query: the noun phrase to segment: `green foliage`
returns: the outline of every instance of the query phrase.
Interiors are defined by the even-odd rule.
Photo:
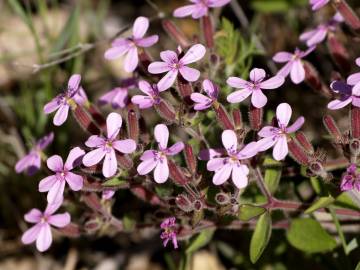
[[[259,52],[257,49],[253,38],[249,41],[244,38],[241,34],[228,19],[222,18],[220,26],[220,31],[215,35],[216,43],[216,49],[219,55],[224,59],[225,63],[225,76],[235,76],[246,77],[252,64],[252,59],[254,55],[259,54]]]
[[[321,226],[319,222],[315,220],[310,218],[306,218],[302,219],[298,218],[293,220],[289,229],[287,233],[287,238],[291,245],[300,250],[306,252],[311,253],[331,251],[336,247],[336,243],[335,239],[328,234]]]
[[[196,236],[192,239],[189,245],[186,250],[187,255],[188,254],[191,254],[203,247],[207,245],[211,240],[215,231],[215,230],[211,228],[212,229],[206,229],[201,232]]]
[[[269,212],[265,212],[258,220],[254,231],[251,239],[250,248],[250,259],[252,263],[256,263],[256,262],[260,257],[268,244],[269,241],[271,236],[272,228],[271,220],[271,216]]]
[[[277,189],[280,182],[282,171],[281,162],[279,162],[269,157],[265,158],[264,163],[263,162],[264,167],[267,167],[265,171],[264,180],[267,187],[269,191],[273,194],[275,193]]]
[[[253,205],[248,204],[244,204],[239,207],[238,218],[243,221],[247,221],[264,213],[266,210],[265,208]]]
[[[126,180],[118,179],[120,178],[113,178],[109,180],[108,180],[102,184],[105,187],[110,187],[121,186],[128,183]]]
[[[323,208],[333,203],[336,200],[331,196],[327,196],[329,197],[321,197],[316,201],[307,209],[306,209],[305,213],[308,214],[309,214],[321,208]]]
[[[288,12],[290,8],[304,6],[309,2],[306,0],[253,0],[251,3],[251,7],[256,11],[262,13],[284,13]]]
[[[124,231],[129,232],[133,231],[133,228],[134,230],[136,224],[136,220],[133,214],[131,213],[125,213],[124,218],[123,216],[122,222],[124,227]]]

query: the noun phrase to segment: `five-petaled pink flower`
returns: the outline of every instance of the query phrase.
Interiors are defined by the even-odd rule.
[[[314,29],[307,31],[300,35],[299,39],[304,42],[310,47],[318,44],[325,40],[325,39],[330,32],[334,32],[336,29],[337,24],[344,21],[344,20],[340,13],[336,13],[333,18],[332,18],[327,22],[319,25]]]
[[[340,186],[341,191],[347,191],[355,189],[356,190],[359,192],[360,192],[360,175],[357,171],[357,169],[356,164],[351,164],[347,169],[346,173],[342,176],[342,180]]]
[[[250,82],[237,77],[232,77],[228,78],[227,83],[229,86],[234,87],[240,89],[227,96],[227,101],[231,103],[236,103],[241,102],[247,98],[248,96],[252,95],[251,100],[252,105],[258,108],[264,107],[267,102],[267,98],[262,91],[262,89],[275,89],[279,87],[283,84],[285,80],[283,76],[277,75],[264,81],[266,74],[264,70],[259,68],[255,68],[250,71]]]
[[[52,204],[48,204],[48,205],[44,212],[42,212],[35,208],[31,210],[23,216],[25,220],[30,223],[37,223],[23,234],[21,239],[24,244],[31,244],[36,241],[36,246],[39,251],[42,252],[46,251],[51,245],[52,241],[52,234],[50,225],[54,226],[58,228],[62,228],[66,226],[70,223],[71,218],[68,212],[60,214],[54,214],[62,204],[62,201]]]
[[[330,0],[309,0],[310,5],[312,6],[312,10],[314,10],[314,11],[319,9],[321,8],[330,2]]]
[[[68,116],[69,108],[72,106],[76,106],[76,104],[83,105],[87,100],[84,90],[80,87],[81,77],[79,74],[75,74],[70,77],[68,84],[68,88],[61,94],[60,94],[44,106],[44,113],[49,114],[57,110],[53,120],[54,125],[59,126],[63,124],[66,120]]]
[[[25,171],[30,175],[32,175],[40,169],[41,165],[41,156],[42,150],[43,150],[51,143],[52,143],[54,137],[54,133],[52,132],[38,140],[35,145],[30,151],[28,154],[23,157],[16,163],[15,167],[15,171],[18,173]]]
[[[78,191],[82,189],[83,185],[83,177],[79,175],[72,172],[71,171],[73,168],[81,164],[81,158],[86,152],[77,146],[70,151],[65,163],[64,165],[62,158],[58,155],[54,155],[47,159],[47,165],[50,170],[56,173],[41,180],[38,187],[40,192],[48,192],[47,196],[47,200],[49,204],[55,203],[63,200],[63,195],[66,182],[72,191]]]
[[[176,250],[178,247],[177,239],[176,224],[176,219],[175,217],[171,217],[166,219],[161,223],[160,227],[165,231],[162,232],[160,237],[163,241],[164,248],[165,247],[166,247],[169,241],[171,240],[173,244],[173,246]]]
[[[104,164],[103,162],[102,172],[105,177],[111,177],[116,174],[117,168],[117,162],[115,150],[125,154],[128,154],[134,152],[136,148],[136,144],[134,140],[130,139],[121,140],[117,140],[117,136],[119,132],[122,125],[122,120],[121,116],[117,113],[114,112],[109,114],[106,120],[107,128],[107,135],[106,137],[95,135],[90,136],[85,143],[86,146],[97,149],[88,152],[83,158],[83,164],[88,167],[92,166],[99,163],[104,157]]]
[[[105,52],[104,57],[109,60],[115,59],[126,54],[124,64],[124,69],[128,72],[133,72],[138,65],[139,60],[138,55],[138,47],[146,48],[156,44],[159,38],[158,35],[154,35],[147,37],[143,37],[147,31],[149,26],[149,22],[148,18],[144,17],[139,17],[135,20],[132,31],[132,36],[128,38],[120,38],[113,40],[112,47]]]
[[[139,89],[146,95],[136,95],[132,97],[131,102],[138,105],[140,109],[144,109],[149,108],[155,105],[155,104],[159,104],[161,99],[159,95],[160,92],[156,84],[152,85],[150,85],[147,81],[141,80],[139,83]]]
[[[215,173],[212,180],[215,185],[220,185],[227,181],[231,175],[232,176],[232,180],[237,188],[245,188],[248,184],[248,177],[249,171],[248,166],[242,163],[241,160],[249,159],[254,156],[258,153],[257,149],[256,142],[252,142],[246,145],[240,150],[238,148],[238,143],[236,133],[232,130],[225,130],[222,134],[222,141],[225,151],[209,149],[213,154],[209,156],[211,157],[207,164],[207,170],[216,172]],[[223,155],[222,154],[228,155],[225,157],[218,157]]]
[[[193,19],[198,19],[209,14],[208,13],[209,8],[212,8],[221,7],[229,3],[232,0],[188,0],[194,4],[187,5],[179,8],[178,8],[173,12],[173,16],[182,18],[191,15]]]
[[[219,92],[219,87],[211,81],[207,79],[203,81],[203,88],[207,95],[206,97],[205,95],[198,93],[192,93],[190,97],[191,97],[191,100],[195,102],[194,109],[197,110],[204,110],[212,106],[213,103],[217,100]]]
[[[145,175],[154,170],[154,180],[158,183],[162,183],[166,182],[169,176],[169,171],[167,159],[167,156],[172,156],[177,154],[183,150],[184,146],[183,142],[178,142],[170,147],[168,147],[169,132],[167,126],[163,124],[159,124],[155,126],[154,132],[155,140],[157,141],[159,150],[146,150],[139,159],[143,162],[138,165],[137,170],[140,175]]]
[[[195,62],[203,58],[206,52],[206,48],[200,44],[196,44],[191,47],[180,60],[176,52],[170,50],[162,51],[160,54],[160,58],[165,62],[159,62],[161,61],[151,63],[148,67],[148,71],[153,74],[158,74],[168,72],[157,84],[159,92],[165,90],[171,87],[174,83],[177,77],[179,72],[184,79],[190,82],[193,82],[198,80],[200,76],[200,72],[193,68],[188,67],[187,65]]]
[[[279,63],[283,63],[287,62],[283,67],[281,70],[279,70],[277,74],[282,76],[285,77],[289,75],[290,72],[290,76],[293,83],[298,84],[305,80],[305,70],[301,59],[305,57],[313,51],[313,50],[317,47],[313,46],[308,49],[309,50],[304,51],[300,51],[297,47],[294,53],[292,54],[288,52],[277,52],[273,58],[274,61]]]
[[[289,122],[292,114],[292,110],[289,104],[285,103],[281,103],[276,110],[276,116],[278,124],[278,127],[268,126],[263,127],[258,133],[259,136],[263,138],[257,142],[258,151],[264,151],[274,146],[273,151],[273,158],[278,161],[284,159],[288,153],[288,134],[296,132],[303,125],[305,120],[304,117],[299,117],[292,125],[288,127]]]

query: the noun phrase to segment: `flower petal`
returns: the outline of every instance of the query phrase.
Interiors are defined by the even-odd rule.
[[[223,167],[226,163],[226,158],[212,158],[214,159],[210,159],[207,163],[207,170],[210,171],[216,171]]]
[[[276,137],[266,137],[256,142],[257,146],[257,150],[260,151],[265,151],[273,146],[277,141]]]
[[[118,140],[113,142],[112,144],[115,149],[120,152],[126,154],[133,153],[136,149],[137,146],[136,145],[135,141],[131,139],[126,139],[124,140]]]
[[[67,213],[53,215],[48,218],[48,223],[52,225],[59,228],[62,228],[70,224],[71,220],[70,214],[66,212]]]
[[[47,159],[47,166],[51,171],[55,172],[59,172],[63,170],[63,162],[62,158],[58,155],[53,155]]]
[[[252,105],[257,108],[261,108],[265,106],[267,102],[267,98],[260,89],[258,90],[253,91],[252,95],[251,100]]]
[[[79,88],[81,80],[81,75],[77,74],[75,74],[71,76],[68,82],[68,88],[73,90],[77,90]]]
[[[143,38],[136,40],[136,45],[140,47],[144,47],[145,48],[150,47],[156,43],[158,42],[159,38],[159,36],[157,35],[153,35],[145,38]]]
[[[138,84],[139,89],[145,94],[149,96],[151,96],[153,92],[153,89],[149,82],[148,82],[144,80],[140,80]]]
[[[203,58],[206,52],[206,48],[201,44],[196,44],[192,46],[180,60],[181,63],[185,65],[195,62]]]
[[[67,119],[70,106],[68,104],[64,104],[60,106],[55,115],[53,120],[53,124],[56,126],[61,126],[66,120]]]
[[[241,149],[241,151],[239,151],[237,155],[238,159],[246,159],[250,158],[254,156],[258,153],[258,149],[257,142],[250,142]]]
[[[248,178],[249,170],[247,166],[242,164],[238,164],[238,165],[233,166],[232,173],[232,180],[236,187],[240,189],[245,188],[248,184]]]
[[[336,110],[342,108],[346,106],[352,102],[352,97],[349,97],[349,98],[342,100],[334,100],[328,103],[327,108],[331,110]]]
[[[178,70],[171,70],[158,82],[157,86],[159,91],[163,91],[171,87],[174,83],[176,79],[178,74]]]
[[[150,97],[148,96],[136,95],[132,97],[131,100],[132,103],[138,105],[140,109],[144,109],[152,107],[154,104],[154,100]]]
[[[120,114],[113,112],[108,115],[106,120],[107,128],[107,137],[112,139],[116,137],[118,134],[122,125],[122,118]]]
[[[34,208],[24,215],[25,222],[26,221],[30,223],[38,223],[40,222],[42,217],[42,212],[38,209]]]
[[[126,72],[133,72],[136,68],[138,65],[139,60],[138,57],[138,50],[136,47],[132,47],[127,53],[124,62],[124,68]]]
[[[53,99],[44,106],[43,110],[45,114],[49,114],[53,112],[58,109],[61,105],[61,103],[60,103],[58,98],[56,97]]]
[[[255,68],[250,71],[250,78],[252,82],[259,82],[263,80],[266,76],[265,70],[263,69]]]
[[[360,82],[360,72],[356,73],[355,73],[351,75],[347,78],[347,84],[352,85],[354,85]]]
[[[152,171],[155,167],[157,165],[158,161],[153,158],[150,158],[143,161],[139,164],[137,168],[137,173],[138,171],[139,175],[145,175]]]
[[[85,155],[85,151],[79,147],[75,147],[70,151],[65,163],[64,168],[68,169],[66,170],[71,170],[75,167],[81,164],[81,157]]]
[[[288,133],[292,133],[295,132],[301,128],[301,127],[304,123],[305,122],[305,118],[303,117],[299,117],[292,125],[286,128],[286,132]]]
[[[277,75],[265,81],[261,82],[260,87],[262,89],[275,89],[279,87],[284,84],[285,80],[285,78],[283,76]]]
[[[37,224],[30,228],[31,229],[26,230],[22,236],[21,240],[23,244],[30,244],[34,242],[37,239],[41,229],[41,225],[39,224]]]
[[[227,84],[232,87],[240,89],[247,88],[249,83],[248,81],[247,83],[247,81],[237,77],[229,77],[227,80]]]
[[[237,138],[236,133],[232,130],[226,130],[222,132],[222,142],[224,146],[227,151],[236,151],[238,142],[237,143]]]
[[[103,175],[108,178],[113,176],[116,174],[117,168],[117,161],[115,153],[116,152],[112,149],[111,151],[105,154],[105,157],[103,165],[102,170]]]
[[[197,10],[197,6],[195,5],[188,5],[181,7],[174,10],[173,15],[175,17],[176,17],[180,18],[185,17],[190,15]]]
[[[288,149],[287,138],[286,136],[281,136],[277,141],[273,149],[273,156],[275,160],[279,161],[285,158],[288,153]]]
[[[279,129],[272,126],[267,126],[263,127],[258,133],[258,136],[263,137],[271,137],[275,135]]]
[[[227,101],[231,103],[237,103],[241,102],[251,95],[253,91],[249,89],[245,88],[245,89],[238,90],[232,93],[227,96]]]
[[[103,158],[107,152],[101,147],[87,153],[83,158],[83,164],[88,167],[92,166],[99,163]]]
[[[208,95],[210,97],[216,99],[218,97],[219,89],[213,82],[207,79],[203,81],[203,88]]]
[[[231,0],[212,0],[208,1],[208,6],[211,7],[220,7],[225,5],[231,2]]]
[[[93,148],[98,147],[99,147],[105,144],[105,140],[101,137],[97,135],[93,135],[88,138],[88,139],[85,143],[86,146],[89,147]]]
[[[154,135],[156,140],[159,144],[160,148],[165,149],[167,148],[168,140],[169,136],[169,132],[167,126],[163,124],[158,124],[157,126],[156,124],[154,131]]]
[[[185,66],[184,66],[179,69],[179,71],[180,73],[184,79],[190,82],[193,82],[198,80],[200,76],[200,71],[199,71],[196,69]]]
[[[227,163],[218,170],[215,173],[212,180],[214,185],[220,185],[227,181],[231,174],[232,170],[232,165],[228,163]]]
[[[290,72],[290,76],[293,83],[298,84],[305,80],[305,70],[303,66],[301,61],[299,60],[295,60],[297,61],[294,61]]]
[[[74,173],[70,172],[67,172],[67,174],[65,178],[71,190],[76,191],[78,191],[82,189],[83,185],[83,177]]]
[[[41,226],[40,229],[36,242],[36,246],[39,251],[42,252],[46,251],[51,245],[52,241],[52,237],[50,225],[46,223],[44,223],[39,226]]]
[[[154,171],[154,178],[155,182],[159,183],[163,183],[166,182],[169,176],[169,170],[166,157],[163,159],[157,163],[157,164]]]
[[[178,62],[178,54],[177,56],[176,52],[170,50],[167,50],[160,52],[160,58],[167,64],[173,64]]]
[[[58,179],[50,189],[47,195],[47,200],[49,204],[51,204],[58,203],[63,201],[63,195],[65,187],[65,180],[60,180]]]
[[[294,55],[288,52],[279,52],[275,54],[272,59],[276,62],[281,63],[287,62],[291,60],[293,56]]]
[[[149,73],[154,74],[158,74],[166,72],[167,72],[172,69],[170,68],[168,63],[164,62],[152,62],[148,67],[148,69]]]
[[[132,31],[134,39],[135,38],[142,38],[145,34],[148,29],[149,25],[149,21],[148,18],[141,16],[135,20]]]
[[[282,76],[285,78],[287,76],[288,76],[291,71],[293,65],[293,61],[290,61],[282,67],[277,73],[277,75]]]
[[[292,113],[292,111],[291,106],[287,103],[282,103],[277,107],[276,111],[276,115],[279,125],[280,126],[284,126],[284,127],[288,126]]]
[[[183,142],[178,142],[176,143],[167,149],[166,154],[172,156],[177,154],[183,150],[185,146]]]
[[[39,192],[47,192],[54,186],[57,181],[57,179],[56,175],[52,175],[47,177],[46,177],[39,182],[39,184],[38,188]]]

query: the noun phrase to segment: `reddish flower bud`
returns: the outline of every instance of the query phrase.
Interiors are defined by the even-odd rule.
[[[117,161],[121,168],[128,170],[132,168],[133,167],[133,163],[132,159],[128,156],[123,154],[121,154],[118,152],[116,152],[116,157]]]
[[[178,167],[172,160],[168,160],[168,164],[170,177],[176,184],[180,185],[184,185],[189,182],[185,175],[184,174],[181,168]]]
[[[360,138],[360,108],[353,106],[352,106],[350,111],[351,125],[351,137],[354,138]]]
[[[145,49],[141,49],[139,53],[139,60],[142,71],[146,76],[148,74],[147,70],[150,63],[154,61],[153,60],[151,56],[149,55]]]
[[[177,78],[177,83],[179,92],[182,98],[184,99],[185,103],[190,105],[194,103],[193,102],[190,97],[193,92],[192,86],[190,82],[187,81],[179,74]]]
[[[95,124],[90,116],[85,110],[82,106],[76,106],[75,110],[73,110],[73,113],[74,117],[80,126],[86,131],[91,134],[96,135],[100,134],[101,132],[97,125]]]
[[[75,238],[80,237],[81,234],[80,229],[78,225],[73,223],[71,223],[66,226],[62,228],[57,228],[56,231],[60,233],[64,236],[71,238]]]
[[[85,222],[84,227],[85,231],[89,234],[93,234],[99,230],[101,226],[101,222],[100,222],[99,218],[94,218]]]
[[[357,31],[359,31],[360,29],[360,20],[359,18],[353,10],[346,2],[345,0],[333,0],[335,7],[338,11],[343,17],[346,23],[352,28]]]
[[[222,192],[215,194],[215,201],[220,205],[225,205],[230,203],[230,196],[227,194]]]
[[[90,208],[96,212],[101,212],[102,210],[102,206],[99,198],[96,193],[86,193],[82,195],[82,201]]]
[[[260,130],[261,127],[263,122],[263,109],[261,108],[257,108],[250,104],[249,111],[249,118],[251,130],[252,129],[256,131]]]
[[[143,186],[138,185],[130,188],[130,191],[136,196],[140,199],[153,205],[158,205],[165,206],[164,202],[154,193],[143,187]]]
[[[338,143],[342,141],[342,135],[336,123],[332,117],[328,115],[327,115],[323,117],[323,122],[327,130],[332,137],[336,143]]]
[[[178,207],[185,212],[190,212],[194,210],[194,206],[190,199],[189,199],[187,195],[183,194],[181,194],[176,197],[175,202]]]
[[[194,204],[194,209],[197,211],[199,211],[203,209],[203,205],[202,201],[198,200],[195,200],[193,206]]]
[[[165,19],[162,21],[162,25],[166,33],[177,43],[182,47],[185,48],[190,46],[190,43],[186,36],[185,36],[183,32],[181,32],[178,28],[171,20]]]
[[[91,104],[88,109],[88,111],[96,123],[102,130],[106,130],[106,121],[101,112],[92,104]]]
[[[137,113],[132,109],[130,109],[129,108],[127,117],[128,127],[128,137],[132,139],[137,143],[139,138],[139,121]]]
[[[214,35],[213,31],[213,27],[212,22],[210,16],[208,16],[206,15],[201,18],[203,33],[206,45],[209,48],[213,48],[214,46],[214,40],[213,35]]]
[[[305,81],[314,91],[318,92],[324,96],[329,97],[333,96],[332,95],[330,89],[324,83],[320,77],[318,72],[314,66],[310,63],[306,61],[303,61],[303,65],[305,70]]]
[[[330,32],[329,31],[327,42],[330,53],[333,59],[336,63],[345,73],[349,72],[351,68],[351,64],[349,60],[349,55],[347,51],[343,45],[336,37],[334,33]]]
[[[291,157],[297,162],[302,165],[308,165],[309,163],[309,159],[305,152],[304,151],[295,141],[291,139],[288,143],[289,152]]]
[[[184,152],[186,164],[187,164],[187,167],[192,174],[195,175],[197,170],[197,160],[193,152],[193,148],[190,145],[186,144],[185,145]]]
[[[241,111],[238,109],[236,109],[232,111],[232,114],[235,126],[235,129],[241,129],[243,126]]]
[[[159,115],[164,119],[170,122],[174,122],[176,119],[176,115],[175,110],[171,104],[166,101],[162,99],[161,100],[158,104],[155,104],[154,106]]]
[[[216,113],[216,115],[220,125],[225,129],[230,129],[234,130],[234,126],[227,111],[226,110],[220,103],[214,103],[214,105],[213,107]]]
[[[305,150],[307,152],[310,154],[314,154],[314,149],[311,143],[310,143],[308,139],[303,132],[299,131],[295,134],[296,139]]]

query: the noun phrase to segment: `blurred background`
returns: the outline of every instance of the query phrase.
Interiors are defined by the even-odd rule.
[[[120,234],[109,236],[99,234],[73,239],[62,238],[56,241],[48,252],[40,255],[32,246],[23,246],[20,241],[21,234],[27,227],[22,216],[32,207],[43,209],[46,196],[37,192],[38,181],[44,177],[40,172],[32,177],[14,173],[15,162],[27,152],[36,139],[53,130],[52,118],[43,114],[43,105],[60,92],[71,74],[80,73],[83,78],[82,84],[91,101],[96,101],[102,94],[119,85],[122,79],[130,77],[121,67],[121,60],[107,62],[102,55],[110,45],[109,41],[117,32],[133,22],[137,16],[156,18],[160,13],[169,16],[175,8],[188,3],[182,0],[155,0],[151,1],[131,0],[110,1],[88,0],[67,1],[53,0],[1,0],[0,5],[0,269],[8,270],[51,269],[94,269],[101,270],[124,269],[176,269],[174,265],[182,253],[162,248],[158,233],[140,236]],[[218,22],[216,38],[222,46],[217,52],[221,57],[228,57],[228,50],[235,49],[237,56],[227,60],[224,75],[219,84],[225,87],[226,75],[244,76],[252,66],[264,67],[270,73],[276,71],[276,67],[267,61],[277,51],[291,51],[300,44],[298,37],[301,32],[332,16],[331,9],[325,9],[315,14],[310,10],[307,0],[237,0],[248,22],[241,22],[230,4],[214,14]],[[348,261],[343,261],[338,253],[309,255],[300,252],[288,245],[284,231],[274,231],[270,244],[260,261],[254,266],[248,260],[248,249],[251,232],[246,231],[219,231],[208,247],[196,253],[192,259],[192,269],[264,269],[268,270],[299,269],[343,269],[360,257],[359,252],[353,253]],[[306,132],[316,143],[326,147],[330,144],[324,140],[325,131],[321,123],[328,100],[303,85],[288,84],[283,90],[269,93],[269,108],[275,108],[276,104],[286,101],[294,106],[295,115],[304,115],[307,120]],[[87,136],[70,117],[66,124],[55,130],[55,142],[45,151],[50,155],[57,153],[65,157],[69,148],[81,144]],[[331,72],[335,69],[328,54],[326,46],[321,45],[316,53],[308,58],[324,77],[325,83],[329,84]],[[148,33],[160,34],[160,42],[149,51],[156,60],[160,51],[166,48],[173,50],[178,46],[164,32],[158,19],[153,19]],[[174,21],[189,38],[198,38],[199,26],[197,21],[187,18]],[[339,35],[353,59],[359,56],[359,39],[347,39]],[[308,190],[300,178],[282,182],[284,190],[293,188],[300,193]],[[337,112],[335,116],[345,130],[347,127],[346,112]],[[131,198],[128,194],[119,192],[116,203],[120,207]],[[358,0],[348,1],[358,12],[360,6]],[[68,210],[73,213],[82,212],[81,208]]]

